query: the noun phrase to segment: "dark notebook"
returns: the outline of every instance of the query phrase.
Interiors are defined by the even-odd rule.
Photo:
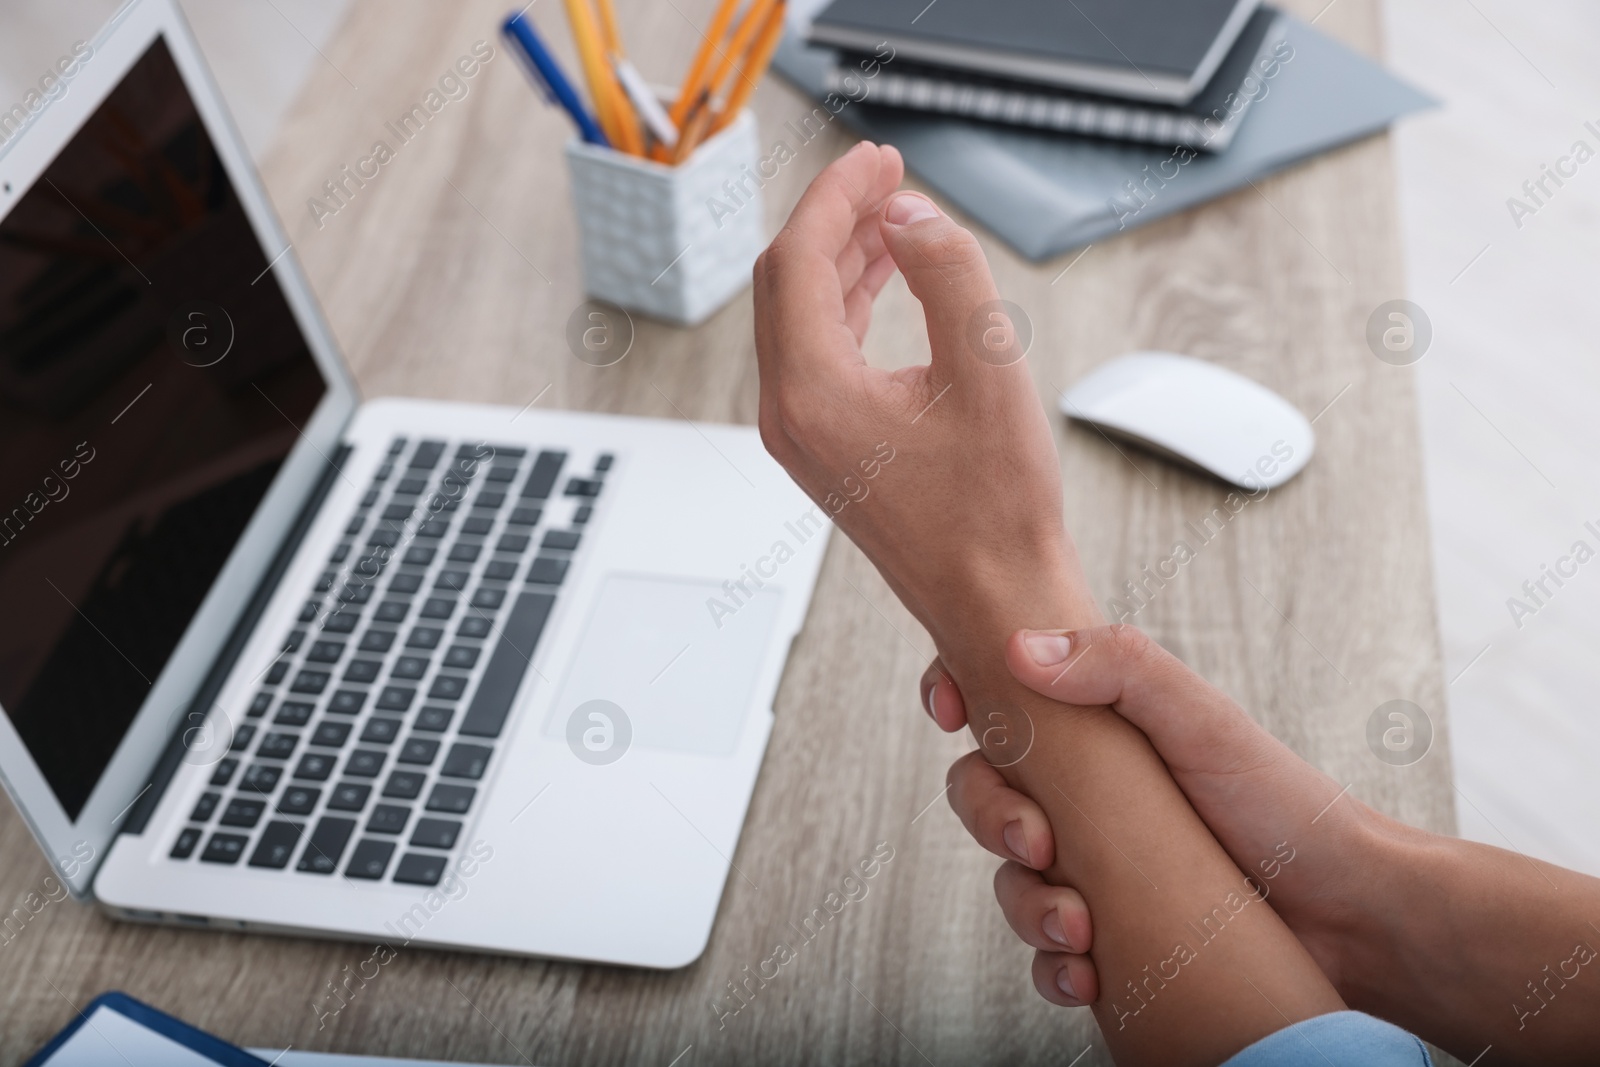
[[[963,73],[898,57],[891,60],[844,51],[827,75],[829,90],[874,104],[1134,142],[1183,146],[1217,153],[1227,149],[1254,101],[1263,95],[1289,52],[1278,11],[1267,6],[1258,9],[1209,84],[1187,104],[1179,106],[1122,99],[1033,84],[988,75]],[[862,74],[866,69],[878,72],[869,82]]]
[[[900,57],[956,69],[1111,96],[1173,104],[1187,103],[1209,83],[1258,5],[1256,0],[937,0],[835,0],[815,17],[810,30],[810,43],[869,53],[886,41]]]

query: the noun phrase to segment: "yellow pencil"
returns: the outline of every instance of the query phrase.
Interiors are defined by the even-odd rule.
[[[616,120],[621,127],[624,139],[623,148],[631,154],[644,156],[644,145],[640,116],[615,72],[615,63],[626,58],[614,9],[610,0],[596,0],[599,16],[599,28],[604,56],[604,66],[608,90],[611,96]]]
[[[641,155],[643,151],[642,139],[636,125],[615,81],[587,0],[565,0],[565,6],[594,103],[597,119],[614,149],[630,154]]]

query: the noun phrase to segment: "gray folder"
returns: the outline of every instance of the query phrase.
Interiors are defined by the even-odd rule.
[[[773,66],[803,91],[828,104],[821,113],[873,140],[898,147],[911,170],[1029,260],[1042,260],[1202,203],[1319,153],[1380,131],[1399,117],[1437,103],[1365,57],[1286,13],[1286,38],[1295,53],[1263,85],[1230,148],[1221,154],[1198,153],[1186,161],[1172,149],[1059,134],[871,105],[869,78],[862,102],[825,99],[829,52],[807,46],[795,31],[785,35]],[[793,149],[801,125],[787,123],[777,135]]]

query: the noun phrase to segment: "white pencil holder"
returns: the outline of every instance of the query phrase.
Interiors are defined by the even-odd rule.
[[[585,289],[589,297],[680,325],[698,325],[749,284],[752,267],[765,244],[760,180],[756,173],[758,146],[755,118],[747,109],[728,127],[699,146],[683,164],[673,167],[573,139],[566,148],[573,198],[580,228]]]

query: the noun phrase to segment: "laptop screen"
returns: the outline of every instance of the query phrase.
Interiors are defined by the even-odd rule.
[[[165,43],[158,38],[0,224],[0,702],[69,817],[74,821],[327,387]]]

